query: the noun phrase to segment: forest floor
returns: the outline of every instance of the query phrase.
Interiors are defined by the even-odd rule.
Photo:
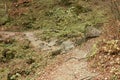
[[[68,51],[63,54],[56,56],[56,58],[55,62],[45,67],[45,71],[44,69],[41,76],[37,79],[35,80],[87,80],[95,78],[98,74],[97,72],[92,71],[88,68],[87,61],[87,56],[90,52],[92,48],[90,47],[93,46],[96,41],[95,39],[92,39],[88,41],[82,45],[80,46],[82,47],[75,47]],[[31,43],[35,50],[40,51],[40,46],[41,43],[49,44],[46,42],[44,42],[40,40],[35,37],[34,32],[22,32],[24,33],[18,32],[3,32],[5,31],[1,32],[0,33],[8,36],[16,36],[14,35],[18,34],[17,36],[21,35],[21,34],[25,36],[24,38],[28,39]],[[55,48],[55,46],[51,46],[50,49],[47,47],[45,47],[43,51],[40,52],[42,52],[46,53],[49,51],[47,50],[52,51],[53,48]],[[41,73],[42,72],[38,73],[41,74]],[[70,44],[73,45],[75,44]]]
[[[120,26],[120,22],[114,19],[116,13],[114,6],[110,1],[104,0],[73,0],[75,1],[69,0],[55,0],[13,0],[6,2],[0,1],[0,59],[0,80],[120,80]],[[98,30],[102,32],[98,37],[94,38],[87,39],[86,35],[87,31],[85,30],[87,26]],[[93,35],[96,35],[92,29],[89,33],[93,31]],[[111,9],[114,9],[112,12]],[[8,12],[7,10],[8,7]]]

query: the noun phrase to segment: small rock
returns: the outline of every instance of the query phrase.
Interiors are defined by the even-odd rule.
[[[64,52],[68,51],[73,48],[75,47],[73,42],[69,40],[66,40],[68,41],[64,41],[61,45],[61,48],[63,51]]]
[[[87,26],[85,29],[85,36],[86,38],[90,38],[99,37],[101,35],[101,31],[96,28],[91,26]]]
[[[56,45],[57,39],[53,40],[48,43],[48,46],[52,47],[52,46]]]

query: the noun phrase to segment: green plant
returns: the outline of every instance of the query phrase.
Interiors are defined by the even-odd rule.
[[[26,39],[21,41],[20,42],[20,47],[24,49],[26,49],[30,48],[30,41]]]
[[[98,46],[98,42],[96,42],[93,46],[91,51],[90,52],[87,56],[88,59],[94,57],[97,53],[99,50],[100,49],[96,46]]]
[[[15,54],[16,52],[12,50],[8,49],[4,49],[2,52],[2,56],[7,59],[9,60],[14,58],[15,56]]]

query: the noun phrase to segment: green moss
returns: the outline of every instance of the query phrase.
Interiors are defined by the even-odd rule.
[[[72,2],[67,0],[63,1],[61,0],[59,1],[49,0],[35,0],[31,2],[28,3],[31,5],[27,6],[21,6],[17,8],[19,9],[24,8],[28,8],[28,10],[27,10],[21,14],[17,16],[17,15],[14,17],[10,16],[9,18],[10,18],[8,22],[4,25],[6,26],[10,29],[11,26],[20,27],[14,30],[18,31],[35,30],[39,30],[43,31],[42,37],[41,34],[39,36],[44,40],[49,39],[55,37],[66,37],[66,35],[72,35],[70,36],[76,35],[81,32],[82,34],[84,31],[84,29],[86,25],[95,25],[99,23],[102,23],[106,21],[106,16],[103,14],[105,14],[104,9],[100,6],[92,7],[91,3],[93,2],[89,1],[89,3],[84,1],[79,1],[80,4],[76,3],[77,0]],[[72,3],[72,5],[65,7],[61,6],[58,4],[55,3],[59,3],[61,1],[61,3],[65,4]],[[4,21],[3,19],[2,21]]]
[[[97,48],[98,42],[96,42],[93,46],[89,54],[87,55],[88,59],[95,56],[96,55],[98,51],[98,46]]]
[[[52,61],[49,57],[52,55],[44,53],[40,54],[37,52],[31,47],[30,48],[30,43],[29,41],[25,39],[19,40],[14,40],[12,39],[13,42],[9,43],[3,43],[5,42],[0,43],[0,65],[1,63],[0,68],[0,80],[15,80],[17,79],[26,80],[26,77],[33,78],[37,76],[35,76],[38,72],[35,72],[39,70],[39,72],[42,71],[44,68],[46,66],[51,63],[52,63]],[[11,39],[10,37],[9,41]]]

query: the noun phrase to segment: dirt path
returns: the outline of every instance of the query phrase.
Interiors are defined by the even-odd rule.
[[[87,67],[87,61],[86,63],[85,59],[81,59],[81,58],[85,58],[86,54],[87,53],[81,50],[76,49],[74,50],[69,54],[75,53],[74,54],[71,59],[70,57],[69,60],[68,60],[64,62],[54,70],[48,73],[46,73],[39,78],[38,80],[87,80],[92,79],[96,74],[97,76],[97,74],[90,72],[88,68]]]
[[[40,78],[36,80],[93,80],[94,77],[98,75],[98,73],[95,73],[94,71],[94,73],[90,71],[87,64],[86,59],[85,59],[87,55],[88,55],[90,51],[90,47],[92,46],[95,41],[91,40],[92,41],[89,41],[85,44],[92,43],[88,45],[83,45],[83,47],[81,48],[76,48],[71,51],[66,54],[68,55],[64,55],[66,59],[63,60],[62,64],[59,65],[53,69],[52,69],[49,71],[46,70],[44,74],[40,76]],[[70,56],[68,59],[69,54]]]
[[[67,52],[63,55],[59,55],[59,58],[60,56],[62,60],[59,65],[59,61],[60,61],[58,57],[58,60],[56,62],[56,64],[49,66],[45,67],[47,68],[45,69],[43,74],[37,79],[35,80],[93,80],[93,79],[97,74],[98,73],[94,73],[90,71],[87,65],[86,58],[86,57],[89,53],[91,50],[91,45],[92,47],[95,41],[93,40],[91,40],[89,41],[83,45],[82,46],[81,48],[74,48],[71,50]],[[49,44],[36,38],[34,35],[34,32],[25,32],[21,34],[24,34],[26,39],[28,39],[35,48],[40,49],[42,48],[43,50],[44,52],[44,50],[47,51],[53,48],[54,47],[56,46],[49,46]],[[14,34],[14,31],[13,33],[11,32],[5,32],[5,34]],[[45,45],[40,45],[43,44]],[[51,67],[54,66],[56,67]]]

